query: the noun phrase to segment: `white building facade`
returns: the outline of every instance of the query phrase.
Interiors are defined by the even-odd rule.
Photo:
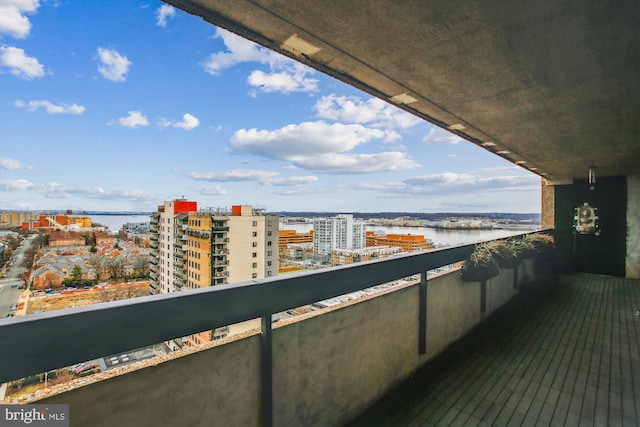
[[[342,214],[331,218],[314,220],[314,228],[313,243],[314,253],[325,255],[331,254],[332,251],[338,249],[358,249],[366,247],[366,231],[364,222],[355,222],[352,214]]]

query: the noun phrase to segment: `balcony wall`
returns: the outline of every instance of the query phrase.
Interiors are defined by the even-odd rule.
[[[427,281],[426,318],[426,354],[419,354],[419,283],[404,285],[382,294],[350,302],[274,324],[273,335],[273,426],[338,425],[350,420],[479,323],[485,315],[494,311],[518,292],[513,287],[513,269],[504,269],[499,276],[486,282],[486,314],[481,313],[481,284],[477,282],[462,282],[458,270],[431,278]],[[71,425],[86,426],[139,425],[160,426],[186,425],[262,426],[260,335],[249,335],[191,354],[178,352],[167,355],[172,359],[160,364],[153,360],[141,363],[148,366],[39,401],[39,403],[70,403]],[[517,269],[521,281],[531,274],[532,266],[530,262],[528,267]]]

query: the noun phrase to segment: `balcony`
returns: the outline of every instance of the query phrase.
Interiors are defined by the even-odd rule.
[[[216,279],[224,278],[229,277],[229,272],[228,272],[224,270],[217,270],[212,272],[213,277]]]
[[[312,272],[177,293],[151,296],[17,318],[0,320],[0,341],[13,343],[11,352],[7,352],[0,361],[0,381],[7,381],[111,354],[116,354],[184,336],[257,318],[262,318],[262,331],[236,339],[226,338],[196,354],[169,354],[167,363],[131,366],[128,375],[114,377],[108,371],[101,374],[105,380],[38,401],[46,403],[70,402],[74,421],[81,425],[121,425],[142,406],[168,424],[197,425],[196,419],[184,420],[185,414],[196,417],[201,425],[211,425],[212,420],[228,425],[300,425],[304,423],[334,425],[347,422],[464,335],[519,292],[517,287],[529,279],[534,268],[529,260],[516,269],[508,269],[486,283],[462,282],[456,271],[438,276],[428,276],[427,271],[455,263],[468,255],[475,246],[466,245]],[[404,283],[381,293],[272,325],[272,314],[418,274],[422,280]],[[147,320],[132,330],[131,322],[142,317]],[[207,402],[225,402],[211,406],[192,396],[205,396]],[[225,370],[209,370],[206,366],[225,366]],[[78,341],[77,336],[88,329],[92,331]],[[209,386],[212,382],[221,385],[213,390]]]
[[[218,226],[214,225],[212,228],[213,231],[216,232],[228,232],[229,230],[229,226]]]
[[[212,265],[215,267],[223,266],[227,266],[229,263],[227,260],[223,259],[215,259],[213,260],[212,261]]]
[[[229,242],[229,238],[216,238],[212,240],[212,243],[217,244],[224,244]]]
[[[203,239],[208,239],[211,237],[211,233],[209,231],[201,230],[188,230],[187,232],[189,236],[190,236]],[[183,240],[187,240],[186,237],[188,236],[182,236],[185,237]]]

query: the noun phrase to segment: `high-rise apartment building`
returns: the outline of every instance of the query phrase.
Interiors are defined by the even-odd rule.
[[[249,206],[233,206],[231,211],[220,210],[203,210],[189,214],[187,231],[188,235],[187,276],[186,286],[191,289],[273,276],[278,273],[278,215],[266,214]]]
[[[250,206],[233,206],[231,210],[219,209],[204,209],[198,210],[196,202],[189,202],[182,200],[174,200],[160,206],[151,221],[151,243],[152,285],[153,293],[168,293],[182,288],[193,289],[277,275],[278,267],[278,216],[254,209]]]
[[[366,247],[366,234],[364,222],[355,222],[352,214],[342,214],[331,218],[325,219],[315,219],[313,225],[313,243],[314,253],[324,255],[329,255],[334,249],[358,249]]]
[[[151,287],[153,293],[165,293],[180,290],[195,289],[229,283],[268,277],[278,275],[278,216],[247,206],[233,206],[231,210],[223,209],[197,209],[196,202],[176,201],[159,206],[158,212],[152,216],[151,227]],[[221,328],[215,331],[196,334],[184,338],[182,344],[187,345],[198,344],[225,335],[230,328]],[[244,322],[243,324],[233,325],[231,333],[237,332],[259,326],[259,322]]]
[[[186,229],[182,223],[188,213],[197,211],[197,202],[180,199],[166,202],[158,207],[158,211],[151,216],[150,235],[150,286],[152,294],[169,293],[179,289],[183,284],[184,280],[183,271],[183,264],[186,260],[185,254],[187,244]]]

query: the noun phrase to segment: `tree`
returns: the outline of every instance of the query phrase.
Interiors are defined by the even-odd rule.
[[[88,260],[89,264],[94,270],[96,279],[100,281],[108,279],[110,273],[108,267],[109,267],[108,258],[102,255],[93,254],[95,255],[90,256]]]
[[[6,242],[9,248],[13,251],[18,248],[21,242],[20,238],[12,235],[8,235],[5,239]]]
[[[71,273],[71,277],[74,281],[78,281],[82,280],[83,273],[82,270],[81,266],[77,264],[75,264],[73,268]]]
[[[117,257],[113,258],[109,261],[109,267],[111,274],[111,278],[116,281],[124,279],[125,275],[125,266],[126,260],[122,255]]]
[[[142,275],[148,277],[150,268],[149,269],[150,262],[149,255],[145,254],[136,255],[133,260],[133,267],[135,272]]]

